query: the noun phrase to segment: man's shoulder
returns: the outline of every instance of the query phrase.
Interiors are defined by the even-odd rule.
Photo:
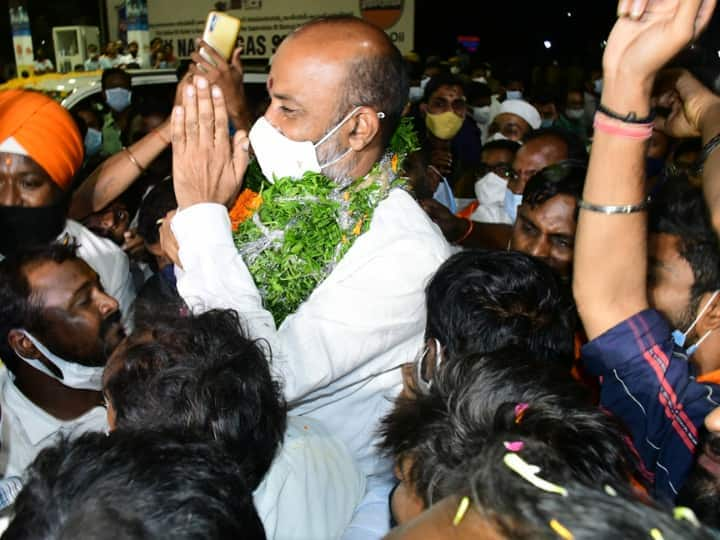
[[[671,330],[667,322],[659,312],[653,309],[646,309],[620,322],[599,336],[584,345],[582,352],[583,358],[591,358],[608,354],[636,355],[650,349],[657,347],[669,354],[675,350],[671,337]]]
[[[98,236],[81,224],[73,220],[68,219],[66,222],[66,227],[63,234],[73,238],[78,246],[78,256],[84,260],[100,273],[100,269],[108,271],[112,271],[116,269],[127,272],[129,268],[129,261],[125,252],[111,240],[104,238]]]

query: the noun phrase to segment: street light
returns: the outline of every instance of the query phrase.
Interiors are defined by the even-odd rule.
[[[544,42],[544,46],[546,49],[550,49],[552,47],[552,43],[548,40],[545,40]]]

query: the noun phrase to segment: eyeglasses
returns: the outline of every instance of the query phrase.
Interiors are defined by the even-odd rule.
[[[435,374],[442,363],[443,359],[442,352],[442,346],[437,338],[433,338],[435,345],[435,357],[432,359],[428,358],[429,348],[425,347],[419,352],[414,362],[416,371],[415,382],[419,391],[422,393],[427,394],[432,387],[433,379]]]
[[[432,114],[437,114],[451,110],[461,115],[466,113],[468,105],[465,97],[455,99],[451,101],[441,97],[436,97],[429,100],[428,105],[428,109]]]

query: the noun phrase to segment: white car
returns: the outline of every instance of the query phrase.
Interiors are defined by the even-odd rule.
[[[41,91],[60,101],[65,108],[72,111],[80,104],[90,101],[103,101],[100,95],[102,70],[89,72],[53,73],[44,75],[13,79],[0,86],[0,91],[15,88],[25,88]],[[178,79],[176,69],[141,69],[127,71],[132,76],[133,100],[142,99],[149,95],[165,99],[172,104]],[[246,90],[252,107],[254,101],[263,97],[267,77],[266,73],[255,73],[251,72],[244,75]]]

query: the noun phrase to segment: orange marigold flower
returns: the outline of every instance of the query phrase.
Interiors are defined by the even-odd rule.
[[[392,171],[395,173],[399,172],[398,171],[399,157],[397,153],[393,154],[393,155],[391,159],[391,163]]]
[[[364,221],[364,218],[360,218],[356,223],[354,227],[352,232],[354,236],[356,236],[360,235]]]
[[[262,195],[246,188],[238,197],[235,203],[228,213],[231,221],[233,231],[237,231],[240,224],[252,217],[255,212],[259,209],[263,202]]]

